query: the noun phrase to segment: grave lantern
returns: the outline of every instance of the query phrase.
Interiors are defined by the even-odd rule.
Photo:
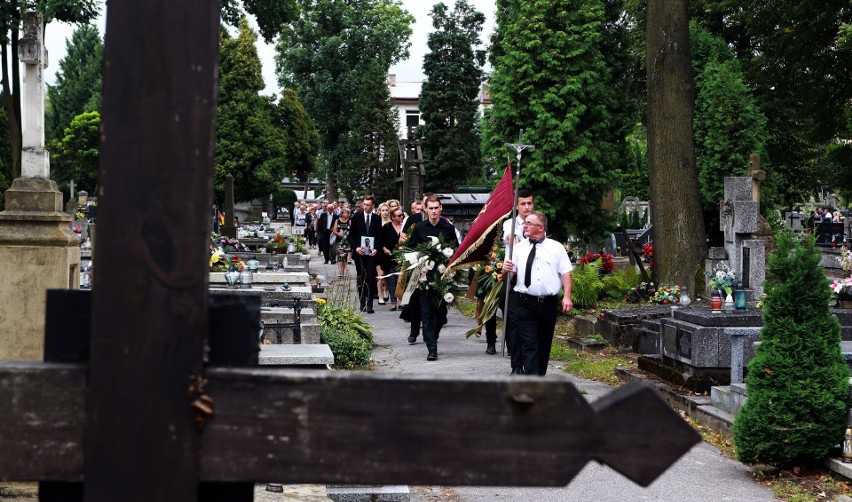
[[[240,288],[243,289],[250,289],[252,284],[252,272],[247,265],[239,272]]]
[[[247,262],[247,264],[246,264],[248,268],[252,273],[257,272],[259,265],[259,260],[258,262],[257,257],[254,253]]]
[[[743,287],[741,282],[736,285],[734,292],[734,298],[735,306],[737,310],[745,310],[747,307],[747,291]]]
[[[229,288],[235,288],[240,278],[240,273],[237,269],[235,264],[231,263],[229,267],[228,271],[226,271],[224,275]]]

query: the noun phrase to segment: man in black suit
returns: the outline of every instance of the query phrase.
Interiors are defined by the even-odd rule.
[[[381,217],[374,212],[375,205],[375,198],[371,195],[366,195],[363,201],[363,212],[356,213],[351,220],[349,238],[357,273],[357,287],[360,303],[360,310],[371,314],[374,313],[373,306],[373,297],[376,287],[376,270],[375,257],[377,253],[376,249],[381,249],[381,243],[379,237],[382,225]],[[362,246],[362,237],[371,237],[371,248],[368,254]]]
[[[333,228],[334,222],[338,217],[335,212],[334,205],[330,203],[325,207],[325,209],[317,219],[316,228],[319,249],[323,254],[325,264],[336,262],[336,257],[330,254],[331,245],[330,243],[331,229]]]

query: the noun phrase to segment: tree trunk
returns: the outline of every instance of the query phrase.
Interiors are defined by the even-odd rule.
[[[647,23],[648,137],[648,151],[651,203],[654,231],[654,274],[658,286],[686,285],[694,292],[696,274],[703,268],[706,246],[693,137],[693,119],[695,92],[690,50],[688,0],[649,0]]]

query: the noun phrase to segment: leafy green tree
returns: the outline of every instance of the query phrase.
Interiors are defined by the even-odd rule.
[[[59,167],[53,171],[52,176],[60,187],[66,187],[72,178],[79,190],[85,190],[91,193],[97,193],[98,166],[99,160],[99,140],[100,114],[96,111],[82,113],[72,119],[69,125],[64,131],[62,139],[56,143],[53,153]]]
[[[698,2],[708,21],[707,28],[724,38],[726,44],[733,48],[742,67],[745,81],[767,119],[768,140],[766,148],[776,174],[785,181],[778,184],[788,204],[801,201],[819,182],[821,165],[817,161],[825,151],[823,147],[838,138],[849,138],[852,132],[846,119],[852,107],[852,86],[846,76],[852,74],[852,60],[847,49],[838,46],[838,34],[844,24],[852,23],[852,11],[847,0],[829,0],[818,2],[803,0],[785,0],[778,2],[732,2],[728,0],[705,0]]]
[[[829,308],[830,290],[828,281],[820,264],[821,255],[811,234],[801,243],[785,231],[776,237],[777,251],[770,257],[768,279],[764,284],[767,296],[764,302],[764,322],[755,356],[749,364],[746,380],[749,398],[735,420],[733,429],[738,458],[745,463],[762,463],[780,466],[797,465],[821,460],[832,447],[842,441],[849,404],[849,370],[840,349],[840,324]]]
[[[312,119],[307,113],[294,90],[285,88],[278,102],[269,104],[272,123],[279,133],[283,145],[285,170],[294,178],[305,181],[313,172],[320,146],[320,138]]]
[[[47,143],[62,140],[65,128],[69,126],[73,118],[86,111],[100,111],[100,102],[103,58],[103,43],[95,25],[86,24],[78,27],[66,43],[66,55],[59,63],[55,84],[47,86],[46,94],[50,104],[45,117],[46,135]]]
[[[296,89],[304,106],[313,119],[322,140],[321,157],[327,177],[331,196],[335,196],[337,179],[346,175],[344,171],[357,163],[357,159],[350,159],[349,130],[352,117],[365,75],[375,63],[385,72],[396,62],[407,57],[413,17],[403,10],[398,0],[299,0],[300,17],[282,29],[276,52],[277,73],[281,87]]]
[[[266,99],[258,94],[265,86],[261,72],[261,65],[255,45],[257,37],[244,18],[239,24],[239,35],[233,39],[223,29],[221,46],[219,76],[219,95],[214,185],[217,200],[222,201],[224,197],[224,179],[229,172],[234,178],[234,195],[236,201],[245,201],[268,195],[276,190],[285,173],[283,142],[279,131],[273,126]]]
[[[99,0],[4,0],[0,5],[0,80],[0,104],[6,112],[6,126],[11,147],[10,172],[4,173],[6,177],[14,179],[20,176],[22,135],[21,124],[21,109],[20,66],[18,56],[18,42],[21,35],[22,14],[27,11],[36,10],[43,13],[45,24],[55,20],[76,24],[88,23],[99,15]]]
[[[271,43],[280,32],[281,27],[295,18],[298,10],[296,0],[223,0],[222,5],[222,21],[231,26],[239,26],[240,21],[248,14],[254,15],[260,32],[267,43]]]
[[[396,176],[398,133],[398,116],[392,101],[386,81],[385,72],[378,64],[374,64],[363,77],[362,84],[350,122],[350,134],[348,144],[350,151],[348,158],[353,164],[346,170],[340,173],[338,180],[340,192],[348,194],[357,193],[372,193],[380,201],[394,197],[396,193],[395,180]]]
[[[515,142],[520,129],[525,129],[524,142],[537,146],[524,154],[519,186],[531,189],[536,196],[536,206],[552,217],[551,232],[558,237],[600,238],[614,226],[611,215],[601,209],[601,202],[613,183],[626,135],[623,121],[614,111],[623,109],[613,75],[601,50],[606,18],[600,2],[585,0],[528,2],[516,0],[497,0],[497,35],[492,39],[494,70],[489,82],[493,106],[483,129],[483,154],[488,164],[499,165],[506,161],[506,142]]]
[[[421,90],[419,106],[424,122],[421,132],[423,136],[423,156],[426,175],[425,188],[429,191],[452,191],[459,185],[482,177],[480,154],[480,138],[477,132],[479,94],[483,76],[482,66],[485,60],[485,51],[475,49],[480,43],[480,35],[485,18],[483,14],[474,9],[466,0],[456,0],[454,10],[450,12],[445,4],[439,2],[433,6],[431,14],[434,31],[428,35],[427,45],[431,51],[424,56],[423,68],[426,78]]]

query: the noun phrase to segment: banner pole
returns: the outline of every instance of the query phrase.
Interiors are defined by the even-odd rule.
[[[522,152],[527,149],[535,149],[535,145],[523,144],[523,129],[520,129],[518,143],[507,143],[506,146],[514,148],[516,152],[516,173],[513,182],[514,192],[509,239],[507,243],[507,253],[508,259],[514,263],[513,258],[513,254],[515,241],[517,217],[517,205],[519,196],[520,184],[520,176]],[[503,313],[502,344],[501,357],[505,357],[507,341],[506,335],[509,322],[509,307],[510,285],[511,281],[509,275],[504,275],[505,295]],[[519,346],[514,348],[519,351]]]

